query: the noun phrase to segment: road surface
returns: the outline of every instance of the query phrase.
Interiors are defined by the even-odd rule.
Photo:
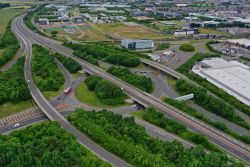
[[[25,76],[31,95],[36,103],[50,120],[59,122],[62,128],[63,128],[67,131],[73,134],[79,142],[98,156],[102,159],[109,162],[113,165],[118,167],[122,166],[123,167],[130,167],[131,165],[114,155],[102,148],[91,140],[86,136],[79,131],[66,120],[61,114],[57,112],[54,108],[44,97],[36,86],[32,78],[31,67],[32,45],[31,41],[34,42],[32,39],[28,39],[25,34],[21,32],[19,28],[21,24],[20,25],[20,21],[17,17],[14,21],[15,26],[14,27],[14,31],[20,35],[25,42],[27,51],[27,54],[25,62]]]
[[[17,30],[27,38],[37,43],[48,47],[55,51],[60,53],[65,56],[69,57],[69,56],[76,60],[85,67],[84,68],[101,77],[112,82],[117,85],[121,87],[131,96],[135,99],[148,105],[153,106],[160,111],[167,114],[169,117],[174,119],[184,124],[191,129],[197,132],[205,134],[209,139],[209,140],[213,142],[224,149],[228,152],[244,160],[249,163],[250,161],[250,150],[249,146],[248,146],[243,143],[232,138],[220,131],[215,129],[196,119],[187,115],[176,109],[164,103],[159,99],[134,87],[115,77],[107,73],[103,70],[76,57],[69,53],[66,48],[50,41],[50,39],[46,38],[34,33],[25,27],[22,22],[22,16],[17,18]],[[68,129],[73,131],[73,129]]]

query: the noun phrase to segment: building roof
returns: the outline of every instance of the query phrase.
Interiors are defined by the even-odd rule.
[[[131,39],[125,39],[121,41],[128,42],[153,42],[153,40],[145,40]]]
[[[250,105],[250,67],[238,62],[234,61],[227,61],[220,58],[212,58],[214,59],[200,61],[203,64],[205,64],[209,66],[209,68],[203,68],[198,65],[194,66],[193,71],[202,77],[207,79],[207,80],[220,88],[224,89],[227,92],[238,99],[242,102],[248,105]]]

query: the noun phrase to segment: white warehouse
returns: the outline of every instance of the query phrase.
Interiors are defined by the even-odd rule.
[[[154,44],[153,40],[136,40],[130,39],[126,39],[121,41],[121,45],[125,48],[133,50],[143,50],[152,49],[154,48]]]
[[[210,82],[220,88],[224,90],[229,94],[233,96],[242,102],[250,106],[250,67],[236,61],[227,61],[223,59],[219,58],[214,58],[210,59],[206,59],[200,62],[193,67],[192,71],[199,75],[200,76],[207,79]]]

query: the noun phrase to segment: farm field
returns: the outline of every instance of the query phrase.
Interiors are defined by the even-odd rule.
[[[101,32],[93,27],[88,25],[79,25],[78,28],[74,27],[72,27],[74,33],[66,33],[64,30],[63,25],[62,27],[54,28],[48,28],[47,27],[46,32],[49,33],[52,31],[58,31],[57,38],[62,39],[63,39],[65,35],[69,36],[70,39],[78,41],[88,41],[93,42],[100,41],[104,41],[111,40]]]
[[[132,26],[126,25],[122,23],[108,23],[104,24],[95,24],[96,27],[105,33],[110,35],[116,38],[126,38],[145,39],[160,39],[168,37],[168,36],[160,34],[159,34],[155,32],[149,28],[143,26],[137,25]]]
[[[0,9],[0,38],[5,31],[8,23],[8,22],[17,15],[18,15],[24,12],[25,10],[26,9],[21,9],[7,8],[4,8]]]

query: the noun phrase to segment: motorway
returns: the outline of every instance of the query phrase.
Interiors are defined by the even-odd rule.
[[[32,32],[24,25],[22,21],[22,17],[18,17],[16,20],[16,30],[25,38],[27,38],[39,44],[50,48],[55,51],[60,53],[65,56],[69,56],[76,60],[83,65],[85,69],[107,80],[108,80],[121,87],[131,96],[138,101],[153,106],[170,117],[184,124],[191,129],[204,134],[209,138],[209,140],[213,142],[224,149],[228,152],[249,163],[250,163],[250,147],[236,140],[231,138],[227,135],[222,132],[215,129],[194,118],[193,118],[170,106],[165,104],[159,99],[134,87],[111,75],[107,73],[103,70],[84,61],[74,56],[68,52],[66,48],[50,41],[50,39],[41,36]],[[56,114],[56,111],[50,111],[51,107],[47,104],[39,104],[42,108],[45,106],[44,110],[52,117],[51,119],[57,118],[62,125],[66,124],[65,123],[62,119],[60,114]],[[31,86],[33,82],[29,82],[29,86],[32,90],[36,88]],[[27,79],[32,79],[30,73],[27,77]],[[36,99],[37,103],[39,103],[41,99]],[[37,93],[36,96],[39,96],[39,92],[33,90]],[[68,123],[64,126],[67,130]],[[74,133],[74,129],[69,128],[68,130],[72,130]],[[27,73],[31,71],[25,72]]]
[[[142,59],[141,57],[141,62],[150,67],[160,71],[164,73],[173,78],[177,79],[181,79],[186,81],[192,84],[200,87],[200,85],[199,85],[195,82],[183,75],[179,73],[164,65],[160,64],[156,62],[151,61],[146,59]],[[235,108],[235,112],[246,121],[249,122],[250,122],[250,117],[244,113],[238,110],[233,106],[231,107]],[[211,95],[217,97],[217,96],[212,93],[209,91],[208,91]],[[227,104],[231,106],[231,104],[230,104],[225,101]]]
[[[31,95],[32,96],[34,100],[45,114],[50,120],[59,122],[62,128],[63,128],[67,131],[73,134],[79,142],[98,156],[102,159],[107,161],[111,163],[112,165],[117,166],[127,167],[132,166],[121,159],[105,150],[98,145],[92,141],[86,136],[79,131],[66,120],[61,114],[57,112],[54,108],[44,97],[36,86],[32,78],[31,69],[32,44],[31,41],[34,42],[32,39],[27,39],[24,33],[20,31],[20,26],[19,22],[21,17],[19,17],[14,20],[15,27],[14,25],[14,31],[20,35],[25,42],[27,51],[27,54],[25,62],[25,76]]]

